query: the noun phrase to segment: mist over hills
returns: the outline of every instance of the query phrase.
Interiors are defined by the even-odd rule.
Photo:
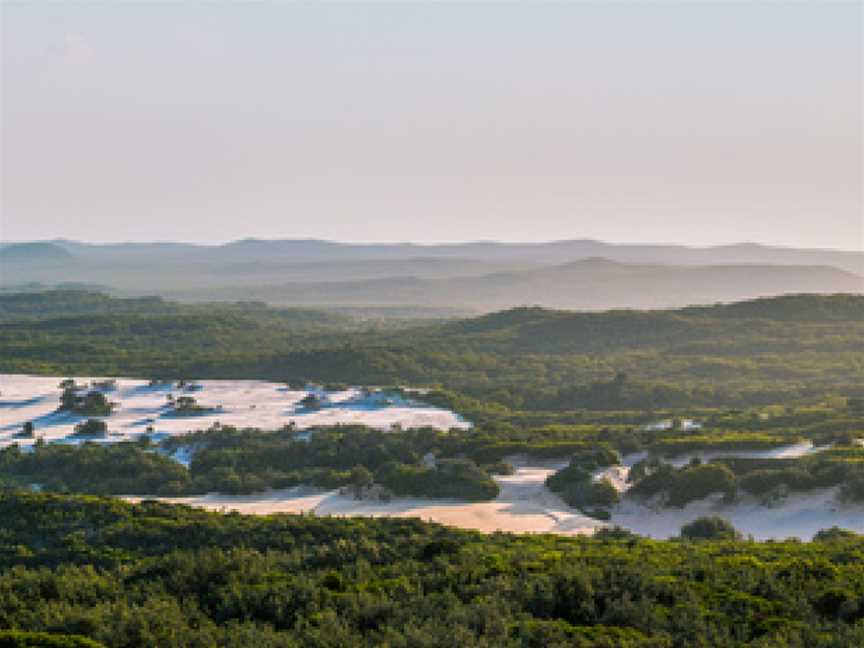
[[[314,240],[268,240],[246,239],[216,246],[166,242],[99,244],[60,240],[0,245],[0,285],[6,291],[29,284],[55,285],[73,283],[103,286],[120,295],[157,294],[185,301],[254,299],[275,304],[326,307],[406,307],[481,312],[528,304],[557,308],[592,310],[623,307],[662,308],[733,301],[790,293],[864,293],[864,252],[783,248],[749,244],[701,248],[666,245],[622,245],[586,240],[528,243],[478,242],[440,245],[396,244],[353,244]]]
[[[81,258],[93,259],[174,258],[219,261],[237,260],[288,263],[316,261],[443,259],[460,258],[478,261],[538,264],[559,264],[591,257],[600,257],[625,263],[680,265],[752,264],[783,265],[827,265],[859,274],[864,273],[864,252],[858,251],[791,248],[749,243],[704,247],[657,244],[617,244],[588,239],[580,239],[534,243],[508,243],[485,241],[445,244],[392,243],[382,244],[348,243],[311,239],[278,239],[270,240],[249,238],[218,245],[163,242],[95,244],[63,239],[38,242],[42,246],[50,244]],[[0,243],[0,250],[34,243]]]

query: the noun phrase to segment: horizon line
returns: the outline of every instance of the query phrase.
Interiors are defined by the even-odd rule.
[[[182,245],[212,248],[217,248],[244,242],[262,242],[266,243],[291,242],[323,243],[345,246],[388,246],[392,247],[405,246],[424,248],[456,246],[483,245],[513,246],[517,245],[538,246],[573,243],[592,243],[620,247],[630,246],[647,247],[671,247],[693,249],[711,249],[741,247],[756,247],[774,249],[864,254],[864,245],[859,249],[815,247],[800,247],[786,244],[768,243],[753,241],[743,241],[713,244],[694,244],[663,241],[614,241],[592,238],[549,239],[540,241],[520,240],[471,239],[452,241],[349,241],[314,237],[268,238],[250,236],[216,242],[209,242],[163,239],[92,241],[62,237],[49,239],[0,240],[0,246],[5,246],[35,243],[73,243],[101,247],[128,245]]]

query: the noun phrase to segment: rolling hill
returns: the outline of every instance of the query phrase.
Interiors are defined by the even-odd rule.
[[[0,247],[0,287],[8,293],[12,287],[67,284],[107,286],[114,294],[132,296],[156,294],[183,301],[244,301],[252,299],[280,305],[397,309],[407,307],[427,308],[430,315],[445,312],[483,312],[522,305],[591,310],[626,307],[659,308],[732,301],[799,292],[826,293],[864,291],[864,254],[853,252],[785,249],[754,245],[696,248],[678,246],[614,245],[592,241],[569,241],[535,244],[471,243],[448,245],[373,245],[300,240],[268,241],[249,239],[218,246],[190,245],[179,243],[137,243],[98,245],[62,240],[46,242],[10,244]]]

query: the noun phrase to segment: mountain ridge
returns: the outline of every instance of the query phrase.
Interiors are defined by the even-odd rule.
[[[397,307],[415,305],[479,313],[522,305],[598,310],[613,308],[663,308],[731,301],[791,293],[864,293],[864,254],[771,248],[754,244],[717,248],[620,246],[585,240],[530,244],[472,243],[438,246],[409,245],[357,245],[318,240],[269,240],[247,239],[220,246],[193,246],[167,242],[96,245],[66,241],[0,247],[2,289],[28,285],[55,285],[66,282],[109,286],[114,293],[130,296],[155,293],[184,301],[240,300],[255,299],[273,304],[324,307]],[[60,254],[27,257],[26,249],[52,249]]]

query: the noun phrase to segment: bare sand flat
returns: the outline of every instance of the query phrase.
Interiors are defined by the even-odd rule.
[[[279,383],[244,380],[206,380],[195,383],[201,388],[189,393],[170,385],[150,386],[146,380],[118,379],[116,389],[105,392],[107,398],[117,403],[115,411],[105,419],[110,435],[106,441],[135,438],[151,427],[157,435],[170,435],[208,428],[214,423],[271,430],[293,423],[301,429],[317,426],[354,423],[380,429],[389,429],[396,424],[403,428],[432,427],[437,429],[466,428],[471,425],[451,411],[396,397],[387,399],[366,396],[360,389],[353,388],[335,392],[319,392],[328,402],[323,408],[312,412],[299,405],[307,391],[290,390]],[[76,423],[86,418],[65,412],[57,413],[61,391],[58,386],[63,377],[2,374],[0,378],[0,447],[15,442],[26,445],[34,441],[13,438],[27,420],[34,423],[36,435],[48,441],[68,441]],[[202,406],[217,408],[205,414],[188,417],[172,416],[166,400],[169,393],[175,396],[190,395]],[[101,378],[74,377],[79,384],[88,384]]]

